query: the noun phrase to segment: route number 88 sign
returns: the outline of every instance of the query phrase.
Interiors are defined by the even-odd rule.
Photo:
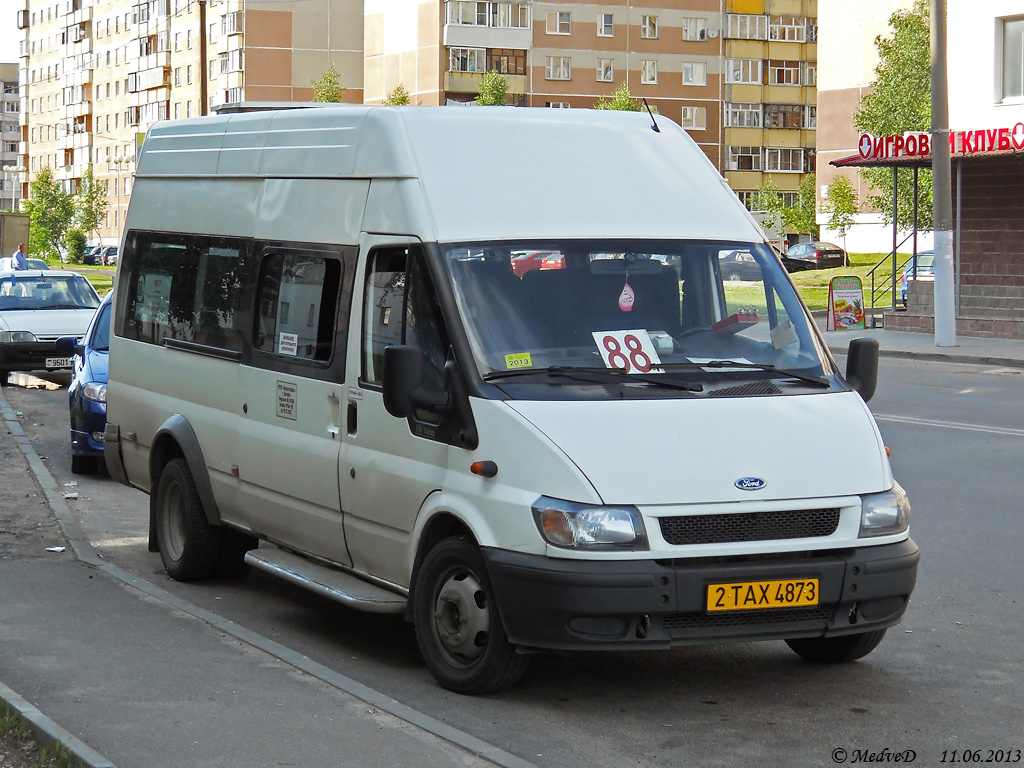
[[[631,330],[596,332],[592,333],[603,361],[606,367],[623,370],[627,373],[648,373],[661,362],[655,347],[647,331],[643,329]]]

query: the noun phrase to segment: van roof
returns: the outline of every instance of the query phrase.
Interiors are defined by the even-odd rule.
[[[423,233],[439,241],[486,240],[519,237],[625,237],[727,239],[756,242],[764,238],[718,171],[679,125],[663,117],[654,118],[660,131],[652,131],[652,117],[646,113],[515,108],[389,107],[346,106],[239,113],[159,123],[151,127],[142,148],[136,176],[137,180],[204,177],[414,180],[421,187],[434,233]]]

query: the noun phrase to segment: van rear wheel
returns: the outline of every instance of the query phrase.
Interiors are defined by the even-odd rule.
[[[883,629],[858,634],[827,638],[806,638],[785,640],[788,646],[802,658],[819,663],[845,663],[854,661],[867,655],[879,645],[887,632]]]
[[[526,661],[509,642],[502,625],[483,558],[475,545],[460,536],[442,541],[428,553],[417,576],[413,598],[413,615],[417,642],[426,666],[442,686],[455,692],[470,695],[492,693],[506,689],[517,682],[525,670]]]
[[[158,547],[165,569],[172,578],[179,581],[194,581],[211,577],[216,569],[221,549],[222,529],[207,522],[195,481],[184,459],[174,459],[165,466],[158,483],[156,503],[156,530]]]

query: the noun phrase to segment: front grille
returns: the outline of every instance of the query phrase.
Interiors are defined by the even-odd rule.
[[[668,544],[675,545],[691,545],[820,537],[832,535],[838,527],[840,516],[840,509],[822,509],[669,517],[659,518],[662,535]]]
[[[665,615],[663,625],[666,630],[699,629],[706,628],[760,625],[778,623],[791,623],[815,621],[824,623],[828,621],[833,606],[821,605],[799,608],[765,609],[733,612],[685,613]]]

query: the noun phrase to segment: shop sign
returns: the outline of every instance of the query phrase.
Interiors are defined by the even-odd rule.
[[[865,322],[862,279],[856,276],[841,276],[832,278],[829,283],[826,330],[865,329]]]
[[[1017,152],[1024,151],[1024,122],[1019,122],[1011,128],[1004,128],[958,131],[950,131],[949,137],[950,155],[961,156],[978,153],[1005,152]],[[909,132],[899,136],[876,137],[866,133],[860,136],[858,147],[860,157],[865,160],[884,160],[902,158],[928,158],[931,153],[931,136],[926,132]]]

